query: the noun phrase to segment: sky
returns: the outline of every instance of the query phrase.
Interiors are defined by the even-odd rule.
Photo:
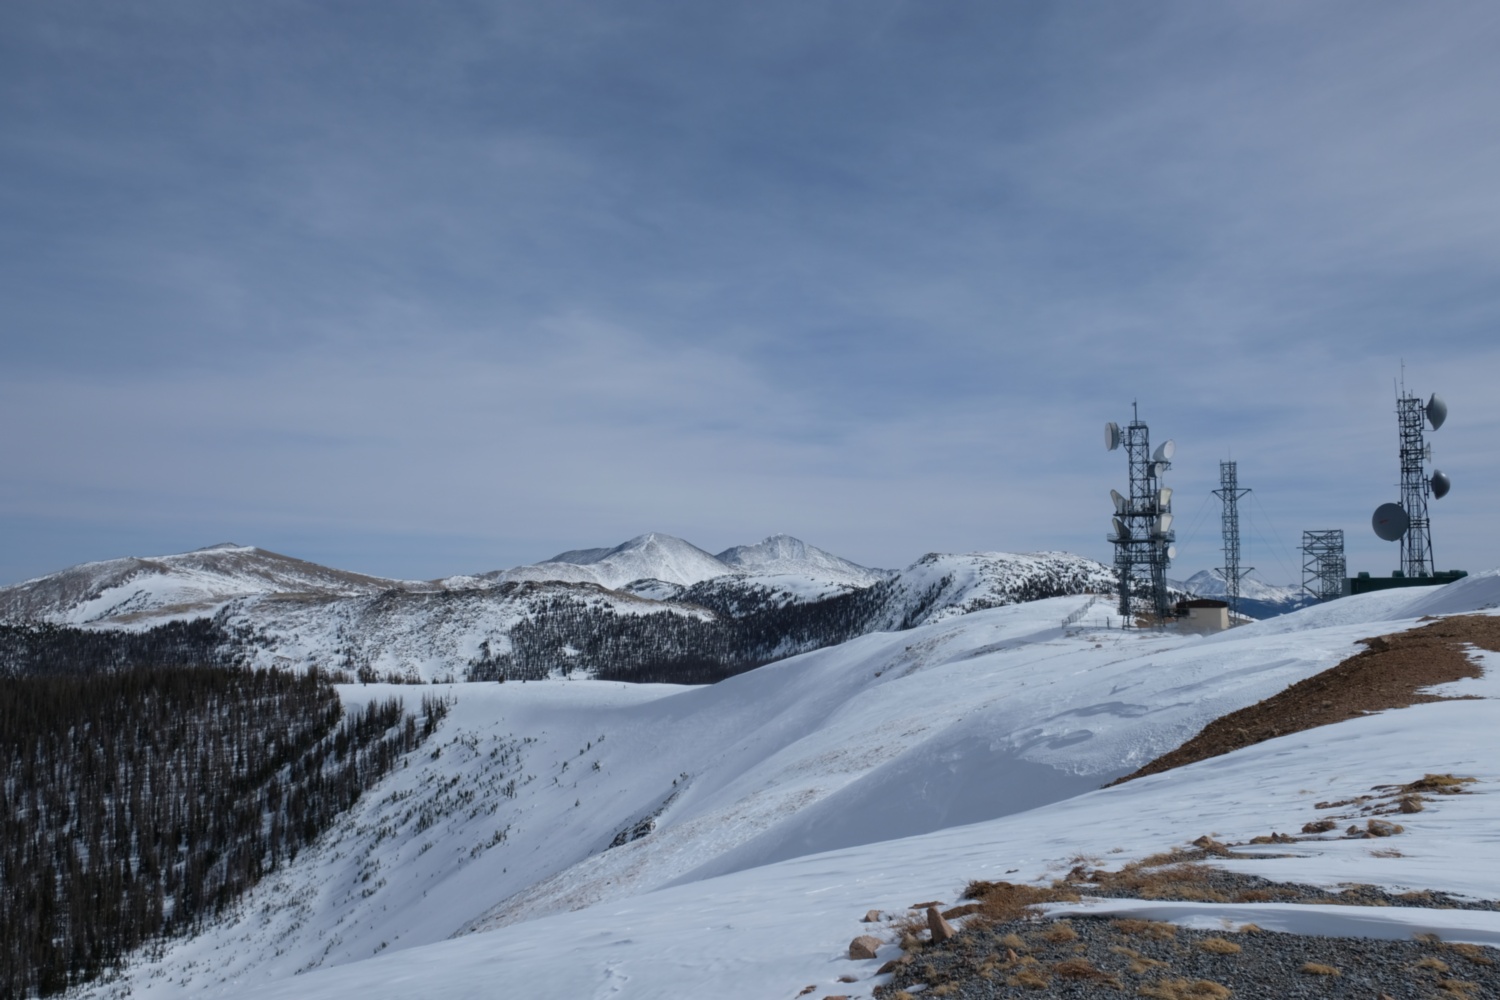
[[[491,570],[659,530],[714,551],[783,531],[866,565],[900,568],[927,552],[1063,549],[1108,561],[1109,489],[1126,489],[1124,454],[1104,451],[1102,424],[1141,414],[1155,440],[1176,440],[1177,578],[1219,564],[1218,462],[1238,461],[1245,564],[1275,583],[1299,580],[1302,530],[1344,528],[1351,570],[1390,573],[1398,553],[1369,529],[1374,507],[1399,498],[1394,386],[1445,397],[1451,415],[1429,441],[1454,490],[1431,508],[1437,566],[1476,571],[1500,566],[1495,446],[1500,430],[1500,7],[1462,0],[1435,7],[1386,2],[1085,3],[766,0],[727,2],[128,3],[10,0],[0,8],[0,584],[87,560],[168,553],[234,540],[365,573],[417,579]]]

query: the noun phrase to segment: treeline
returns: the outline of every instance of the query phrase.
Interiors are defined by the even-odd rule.
[[[421,723],[395,698],[345,713],[331,684],[315,671],[299,676],[277,671],[160,666],[82,676],[76,673],[0,678],[0,1000],[51,995],[119,967],[130,950],[198,927],[279,865],[291,860],[398,760],[430,734],[447,709],[441,699],[423,698]]]
[[[238,661],[229,635],[210,618],[183,622],[170,622],[145,631],[93,630],[44,623],[0,624],[0,677],[89,676],[131,670],[146,666],[232,666]]]
[[[883,583],[871,587],[839,593],[817,602],[790,602],[742,591],[726,594],[722,589],[704,585],[686,589],[678,600],[716,612],[710,617],[662,611],[646,614],[620,613],[610,606],[576,601],[565,595],[552,595],[510,631],[511,652],[503,657],[487,655],[470,664],[470,679],[535,679],[583,668],[606,680],[699,684],[712,683],[787,656],[836,644],[871,631],[888,611],[891,595]]]

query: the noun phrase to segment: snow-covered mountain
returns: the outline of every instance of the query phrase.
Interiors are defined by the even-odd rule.
[[[776,534],[754,545],[732,547],[717,554],[716,559],[733,571],[756,577],[784,576],[801,577],[857,587],[868,586],[892,575],[886,571],[864,567],[784,534]]]
[[[1278,586],[1265,582],[1252,571],[1241,580],[1239,610],[1248,617],[1262,619],[1276,616],[1316,603],[1315,599],[1299,586]],[[1223,600],[1227,592],[1227,584],[1220,575],[1205,569],[1193,575],[1177,586],[1199,597]]]
[[[637,580],[657,580],[671,584],[688,586],[706,579],[731,573],[732,569],[707,552],[679,538],[661,533],[647,533],[609,549],[584,549],[565,552],[541,563],[509,569],[485,575],[499,582],[542,581],[584,582],[615,590]]]
[[[791,577],[838,586],[861,587],[871,585],[888,575],[885,571],[866,568],[786,535],[774,535],[754,545],[734,546],[715,556],[680,538],[660,533],[646,533],[612,548],[593,548],[566,551],[543,562],[483,575],[496,582],[529,581],[587,582],[611,589],[653,582],[684,588],[718,577]]]
[[[1500,686],[1491,674],[1443,690],[1480,697],[1409,706],[1295,733],[1112,788],[1099,786],[1186,740],[1212,719],[1262,700],[1363,650],[1362,639],[1416,628],[1424,616],[1492,612],[1500,598],[1500,571],[1436,589],[1363,594],[1206,637],[1107,627],[1104,606],[1065,632],[1056,623],[1087,598],[1057,598],[951,616],[896,634],[871,634],[702,688],[555,682],[451,686],[452,710],[427,747],[360,799],[343,821],[198,934],[137,957],[118,980],[83,988],[84,997],[449,998],[505,994],[545,1000],[711,996],[732,1000],[805,994],[870,998],[882,963],[900,953],[892,925],[859,921],[872,907],[900,917],[915,900],[952,900],[972,878],[1047,884],[1083,860],[1110,868],[1186,845],[1203,834],[1245,845],[1218,865],[1280,881],[1500,898],[1500,773],[1487,749],[1500,718]],[[1500,911],[1422,908],[1419,895],[1409,907],[1111,900],[1077,907],[1218,928],[1254,923],[1265,933],[1285,930],[1500,944]],[[1432,797],[1391,842],[1316,835],[1257,849],[1251,839],[1301,826],[1425,773],[1471,776],[1468,794]],[[993,575],[973,556],[928,565],[950,594],[967,562],[976,578]],[[883,940],[874,960],[849,960],[848,941],[869,932]],[[351,702],[403,693],[402,687],[346,687]],[[1500,654],[1476,654],[1488,672]]]
[[[146,558],[130,557],[82,564],[47,576],[0,588],[0,620],[36,620],[64,624],[122,624],[142,620],[157,621],[204,616],[231,599],[267,593],[336,596],[378,593],[394,589],[418,591],[436,589],[432,584],[386,579],[334,569],[254,547],[225,543],[179,554]]]

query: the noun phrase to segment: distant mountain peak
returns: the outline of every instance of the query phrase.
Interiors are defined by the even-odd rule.
[[[754,575],[791,575],[806,576],[859,586],[868,586],[888,576],[887,572],[862,566],[806,543],[790,535],[779,533],[768,537],[756,544],[731,547],[716,555],[719,561],[739,572]]]

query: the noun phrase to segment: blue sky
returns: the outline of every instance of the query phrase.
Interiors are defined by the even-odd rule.
[[[1217,564],[1217,462],[1233,456],[1248,487],[1244,562],[1276,582],[1297,578],[1300,531],[1344,527],[1353,568],[1389,573],[1397,552],[1369,531],[1373,507],[1398,498],[1393,379],[1448,399],[1451,418],[1430,440],[1455,489],[1432,509],[1439,566],[1500,567],[1500,529],[1493,523],[1500,347],[1500,10],[1490,3],[1334,3],[719,2],[99,4],[12,0],[0,12],[0,532],[0,583],[89,559],[166,553],[233,539],[368,573],[419,578],[492,569],[659,530],[716,550],[783,530],[868,565],[902,566],[928,551],[1067,549],[1107,560],[1108,489],[1124,487],[1124,458],[1103,452],[1101,427],[1138,401],[1155,437],[1177,440],[1178,576]]]

